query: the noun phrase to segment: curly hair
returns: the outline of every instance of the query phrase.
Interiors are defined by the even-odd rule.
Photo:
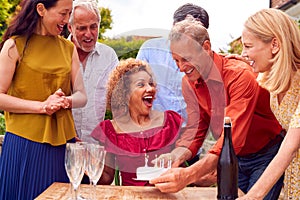
[[[125,60],[121,60],[116,68],[111,72],[108,80],[107,89],[107,109],[112,111],[116,109],[117,110],[129,111],[128,110],[128,100],[126,97],[130,92],[130,76],[138,72],[143,71],[147,72],[153,80],[154,85],[156,88],[156,82],[155,82],[153,73],[148,63],[144,61],[138,60],[133,58],[129,58]]]

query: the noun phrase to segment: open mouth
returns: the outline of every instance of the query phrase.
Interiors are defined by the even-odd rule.
[[[154,99],[154,97],[150,95],[146,96],[144,96],[143,99],[144,104],[149,107],[153,107],[152,106]]]
[[[58,29],[62,32],[63,31],[64,25],[57,25]]]
[[[185,74],[191,74],[194,70],[196,68],[191,68],[191,69],[185,72]]]
[[[93,40],[91,39],[87,39],[83,40],[85,43],[92,43]]]

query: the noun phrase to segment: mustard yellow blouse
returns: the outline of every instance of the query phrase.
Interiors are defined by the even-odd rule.
[[[287,92],[280,104],[278,102],[277,95],[271,94],[271,107],[276,117],[282,126],[287,130],[290,128],[300,128],[300,73],[300,69],[293,78],[291,88]],[[287,169],[285,173],[284,186],[284,199],[299,199],[300,195],[300,149],[293,160]]]
[[[26,37],[14,37],[15,42],[20,56],[21,56],[20,62],[17,66],[15,72],[11,85],[8,91],[9,95],[28,100],[43,101],[60,88],[64,91],[68,97],[71,93],[71,70],[72,56],[74,48],[73,44],[69,41],[60,36],[43,36],[34,34],[26,44]],[[6,127],[7,131],[35,142],[45,143],[49,143],[52,145],[60,145],[65,144],[67,140],[75,137],[75,129],[71,109],[62,109],[50,116],[45,114],[29,114],[5,112]]]

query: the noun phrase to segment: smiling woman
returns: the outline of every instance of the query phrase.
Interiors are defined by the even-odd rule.
[[[28,1],[21,1],[21,9],[10,23],[4,35],[0,44],[0,110],[4,110],[6,131],[0,158],[0,200],[21,199],[33,199],[54,182],[60,181],[69,182],[64,166],[65,144],[69,141],[74,139],[76,134],[72,115],[71,108],[84,106],[86,102],[86,96],[79,67],[79,61],[76,49],[71,42],[60,36],[63,26],[67,24],[72,8],[73,0],[32,0]]]
[[[108,82],[107,104],[108,108],[112,110],[113,116],[113,120],[106,120],[102,122],[96,127],[92,133],[93,137],[101,142],[105,147],[107,152],[106,165],[110,166],[110,169],[106,168],[101,179],[112,180],[114,173],[115,161],[121,173],[122,181],[122,185],[138,185],[140,186],[149,185],[148,181],[140,181],[136,180],[136,171],[138,167],[151,165],[150,161],[159,155],[170,152],[173,148],[179,132],[182,123],[181,116],[175,112],[168,110],[164,112],[157,111],[152,109],[153,102],[156,94],[156,83],[149,65],[145,62],[129,58],[129,59],[121,61],[114,71],[113,70]]]

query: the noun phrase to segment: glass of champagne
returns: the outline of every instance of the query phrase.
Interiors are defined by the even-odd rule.
[[[105,160],[106,150],[105,152],[104,146],[102,146],[98,144],[93,144],[93,143],[87,145],[87,163],[86,167],[87,171],[87,176],[88,174],[91,184],[92,182],[91,189],[92,190],[91,193],[93,194],[93,198],[91,199],[96,199],[95,195],[96,193],[96,186],[102,174],[104,166]]]
[[[86,149],[81,145],[79,145],[75,143],[67,143],[66,145],[65,158],[65,168],[69,179],[73,187],[74,193],[74,198],[75,200],[79,199],[78,194],[78,188],[80,184],[84,174],[85,161]]]

